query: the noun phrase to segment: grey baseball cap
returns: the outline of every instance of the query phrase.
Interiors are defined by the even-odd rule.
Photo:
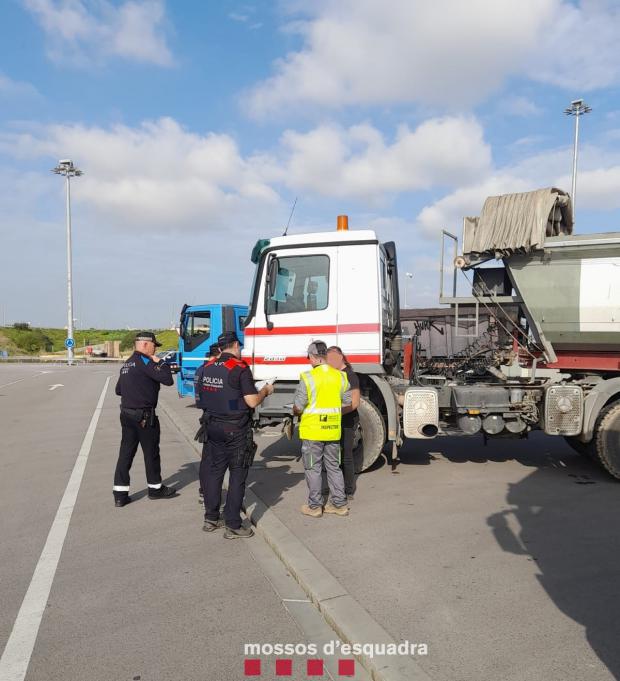
[[[309,357],[311,355],[318,356],[326,356],[327,352],[327,348],[326,344],[322,341],[313,341],[308,347],[307,353]]]

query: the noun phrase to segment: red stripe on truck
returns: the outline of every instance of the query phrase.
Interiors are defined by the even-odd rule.
[[[287,356],[280,358],[275,358],[267,357],[254,357],[253,359],[249,357],[242,358],[249,363],[268,365],[308,365],[309,362],[306,356]],[[347,354],[347,359],[352,363],[381,363],[381,357],[377,354]]]
[[[376,323],[366,323],[362,324],[319,325],[307,326],[275,327],[271,331],[264,327],[254,328],[249,327],[244,330],[244,336],[268,336],[291,335],[313,335],[347,333],[371,333],[380,331],[380,324]]]

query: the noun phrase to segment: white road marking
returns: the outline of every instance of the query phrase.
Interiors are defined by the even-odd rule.
[[[31,376],[27,376],[8,383],[0,385],[0,389],[26,380],[40,376],[44,372],[38,372],[38,373]]]
[[[50,592],[89,455],[108,386],[110,381],[108,377],[101,393],[80,449],[69,480],[57,511],[46,541],[2,656],[0,660],[0,681],[21,681],[25,678],[43,615],[45,611]]]
[[[64,385],[62,384],[53,384],[55,385],[50,385],[49,390],[50,391],[56,390],[55,389],[60,387],[64,387]]]

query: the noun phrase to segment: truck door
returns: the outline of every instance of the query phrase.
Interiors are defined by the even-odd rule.
[[[193,380],[196,369],[201,365],[208,354],[209,346],[216,341],[222,330],[222,307],[218,304],[208,306],[193,306],[186,309],[183,322],[180,331],[180,345],[182,349],[180,360],[181,369],[178,375],[178,391],[181,396],[194,395]]]
[[[256,282],[253,305],[253,318],[245,331],[246,347],[244,354],[253,364],[255,379],[277,377],[281,380],[298,380],[300,373],[308,368],[307,347],[314,340],[323,340],[328,346],[337,342],[337,278],[338,272],[337,245],[324,247],[301,247],[277,249],[265,254],[260,281]]]

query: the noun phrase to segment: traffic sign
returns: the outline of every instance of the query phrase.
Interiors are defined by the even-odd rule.
[[[67,338],[64,343],[65,347],[69,349],[74,347],[75,346],[75,342],[73,338]]]

